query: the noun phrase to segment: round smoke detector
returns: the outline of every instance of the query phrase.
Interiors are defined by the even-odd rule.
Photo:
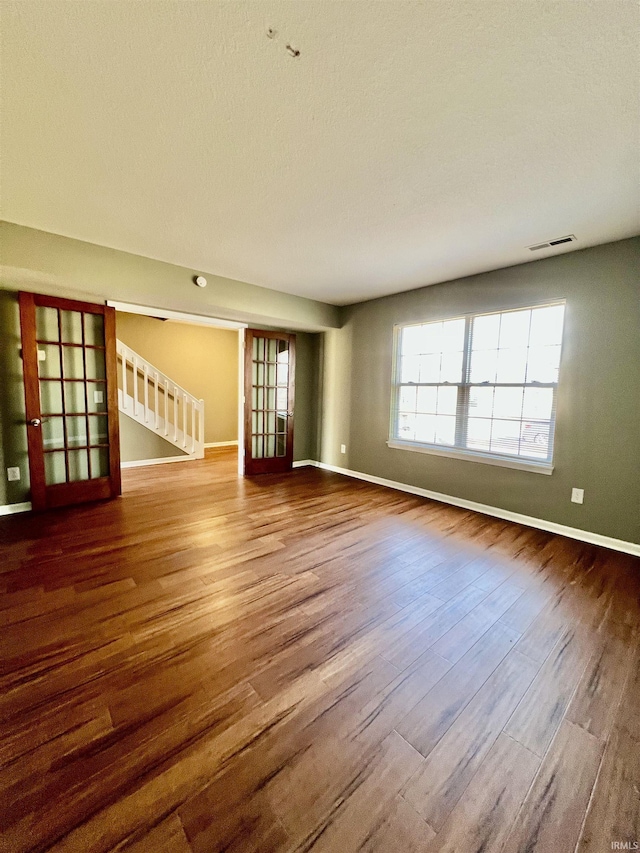
[[[195,277],[194,282],[198,287],[203,288],[207,286],[207,279],[203,276],[199,276]]]

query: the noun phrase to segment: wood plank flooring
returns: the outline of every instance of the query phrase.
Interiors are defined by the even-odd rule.
[[[602,853],[640,840],[640,560],[314,469],[238,481],[233,452],[216,449],[203,461],[124,471],[124,496],[115,502],[0,520],[0,791],[0,850],[147,853],[258,853],[306,851],[405,853]]]

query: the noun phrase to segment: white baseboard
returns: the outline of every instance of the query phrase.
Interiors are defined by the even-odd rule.
[[[0,506],[0,516],[9,515],[29,511],[32,509],[32,504],[29,502],[20,502],[22,503],[9,504]]]
[[[305,460],[304,464],[310,464],[322,469],[368,482],[459,507],[563,536],[640,557],[640,544],[625,541],[584,530],[533,517],[492,506],[483,504],[394,481],[324,463]]]
[[[318,467],[318,463],[313,460],[307,459],[305,460],[294,461],[292,464],[292,468],[306,467],[311,466]]]
[[[230,441],[226,441],[207,443],[203,444],[205,449],[210,448],[224,447],[231,446],[238,446],[238,440],[234,440]]]
[[[138,460],[125,462],[121,462],[121,468],[124,469],[150,466],[154,465],[187,461],[193,461],[197,459],[197,456],[185,454],[180,456],[170,457],[163,457],[144,460]]]

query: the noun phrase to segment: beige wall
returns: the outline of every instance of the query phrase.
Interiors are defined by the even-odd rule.
[[[161,320],[146,316],[116,312],[116,334],[119,339],[192,394],[205,402],[205,443],[237,440],[238,400],[238,333],[235,331]]]

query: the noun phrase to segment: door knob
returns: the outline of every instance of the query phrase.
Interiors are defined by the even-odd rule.
[[[33,418],[28,421],[28,425],[35,427],[40,427],[41,425],[41,419],[37,418]]]
[[[293,411],[288,411],[287,413],[288,417],[293,417]]]

